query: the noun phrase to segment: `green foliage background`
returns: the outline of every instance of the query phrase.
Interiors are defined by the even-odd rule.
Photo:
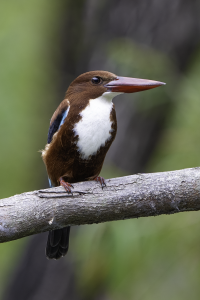
[[[25,2],[21,0],[13,1],[2,1],[0,13],[0,135],[1,139],[0,160],[1,198],[46,186],[44,167],[38,151],[43,148],[46,142],[49,120],[57,105],[57,88],[56,68],[53,61],[52,53],[57,51],[56,47],[58,26],[56,22],[62,9],[58,2],[53,3],[46,0]],[[177,299],[199,299],[200,287],[200,230],[199,211],[168,216],[153,217],[80,227],[76,236],[72,238],[70,251],[77,263],[77,277],[80,291],[89,299],[98,291],[104,290],[108,292],[110,299]],[[130,76],[147,77],[167,82],[167,86],[163,89],[147,92],[138,96],[137,102],[138,108],[149,111],[154,106],[159,106],[162,101],[170,100],[171,106],[165,129],[147,169],[148,172],[163,171],[199,166],[200,141],[199,118],[200,114],[199,95],[200,57],[198,48],[185,74],[179,74],[170,60],[163,54],[136,44],[128,40],[114,40],[109,43],[106,49],[111,68],[117,65],[123,75]],[[0,294],[2,294],[8,279],[11,275],[24,249],[27,239],[20,240],[0,245]],[[126,174],[122,171],[114,166],[105,166],[102,173],[107,178]],[[122,52],[127,54],[122,57]],[[131,97],[126,99],[131,102]]]
[[[0,137],[1,141],[0,154],[0,180],[1,184],[0,197],[2,198],[11,196],[15,194],[43,187],[46,185],[45,179],[45,170],[38,151],[44,147],[47,135],[49,120],[51,115],[54,98],[54,85],[53,70],[50,47],[53,34],[56,24],[56,20],[53,16],[58,8],[52,4],[50,6],[48,1],[37,1],[2,1],[0,7],[0,108]],[[0,245],[0,295],[3,292],[6,282],[19,258],[23,249],[27,239],[25,239]]]

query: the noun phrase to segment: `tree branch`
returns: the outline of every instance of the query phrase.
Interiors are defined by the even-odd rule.
[[[0,242],[4,242],[24,237],[30,235],[63,227],[67,225],[77,225],[98,223],[115,220],[153,216],[164,214],[170,214],[187,211],[195,211],[200,210],[200,168],[194,168],[168,172],[145,174],[138,174],[119,178],[115,178],[106,180],[107,186],[102,190],[99,184],[93,181],[74,184],[73,195],[66,193],[63,187],[58,187],[44,190],[29,192],[0,200]]]

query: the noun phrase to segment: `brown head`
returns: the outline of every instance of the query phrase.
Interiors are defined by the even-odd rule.
[[[90,71],[79,76],[71,83],[68,89],[66,95],[66,99],[70,96],[80,94],[84,94],[84,97],[88,96],[87,99],[94,99],[100,96],[105,92],[128,93],[132,93],[150,89],[166,84],[161,82],[144,79],[133,78],[125,77],[120,77],[112,73],[105,71]]]
[[[160,86],[166,83],[144,79],[131,78],[127,77],[120,77],[112,73],[105,71],[91,71],[82,74],[75,79],[70,85],[66,93],[65,99],[61,102],[57,109],[54,113],[51,120],[51,125],[57,117],[63,113],[63,111],[67,110],[68,106],[76,103],[76,107],[77,107],[81,110],[87,105],[89,100],[98,98],[104,94],[111,100],[115,96],[121,93],[132,93],[150,89]],[[71,107],[71,111],[76,108]]]

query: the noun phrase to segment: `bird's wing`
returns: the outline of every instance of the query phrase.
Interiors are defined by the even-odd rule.
[[[54,118],[52,117],[53,120],[51,121],[48,133],[48,136],[47,143],[50,144],[52,140],[53,136],[59,129],[64,122],[68,114],[69,110],[69,106],[67,107],[56,115]]]
[[[65,104],[64,108],[60,107],[56,110],[51,120],[49,129],[48,134],[48,136],[47,143],[50,144],[52,140],[54,134],[59,130],[61,126],[64,122],[68,114],[69,110],[69,104],[67,107]],[[49,182],[49,186],[52,187],[54,187],[53,186],[50,179],[48,177]]]

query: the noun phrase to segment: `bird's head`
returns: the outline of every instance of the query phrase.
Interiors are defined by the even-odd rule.
[[[121,77],[109,72],[105,71],[90,71],[79,76],[71,83],[67,91],[66,96],[73,95],[81,94],[85,96],[90,99],[95,99],[101,96],[105,93],[110,94],[111,98],[112,98],[118,94],[125,93],[132,93],[150,89],[166,84],[165,83],[151,80],[134,78],[126,77]]]

